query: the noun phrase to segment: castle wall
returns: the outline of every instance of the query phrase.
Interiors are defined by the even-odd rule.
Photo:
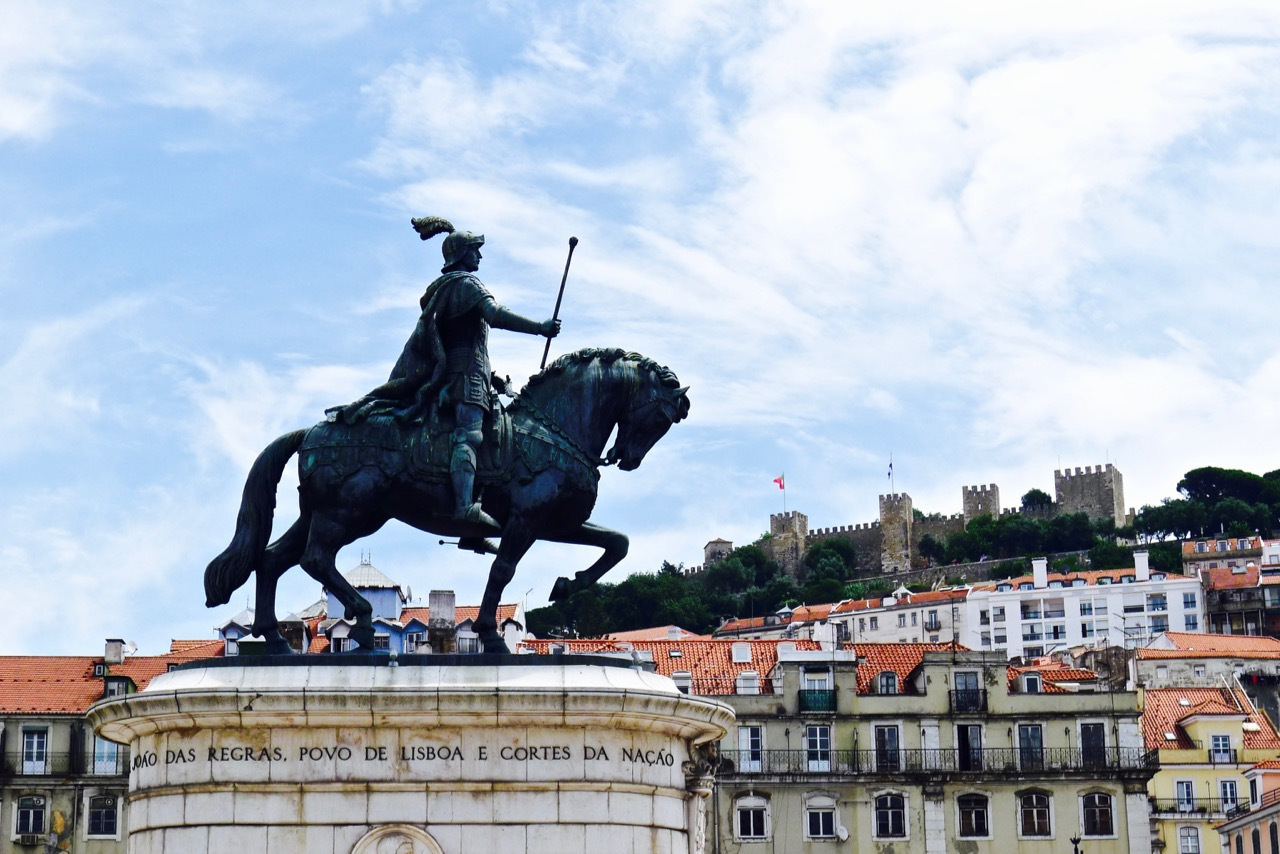
[[[885,573],[896,573],[910,569],[913,541],[912,542],[913,508],[910,496],[905,493],[896,493],[889,495],[879,495],[881,539],[881,571]]]
[[[996,484],[976,486],[962,486],[962,511],[965,524],[982,515],[989,515],[994,518],[999,516],[1001,512],[999,489]]]

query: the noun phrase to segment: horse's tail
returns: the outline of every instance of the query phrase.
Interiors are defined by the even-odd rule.
[[[301,445],[308,430],[298,430],[284,435],[272,442],[256,459],[247,478],[233,538],[228,547],[207,566],[204,577],[207,608],[225,604],[236,590],[245,583],[261,559],[269,540],[276,501],[276,489],[286,464]]]

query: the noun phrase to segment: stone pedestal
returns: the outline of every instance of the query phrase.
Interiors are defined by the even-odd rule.
[[[460,854],[464,852],[580,852],[700,854],[705,845],[705,801],[710,790],[706,751],[731,725],[734,712],[724,704],[679,693],[671,680],[608,658],[576,656],[402,656],[395,666],[384,658],[332,657],[211,662],[161,675],[142,693],[100,703],[88,715],[97,733],[132,747],[127,817],[129,852],[265,852],[269,854]]]

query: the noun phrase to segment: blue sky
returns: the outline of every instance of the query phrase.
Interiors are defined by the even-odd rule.
[[[874,520],[891,452],[898,486],[925,512],[959,512],[961,485],[997,482],[1007,506],[1032,486],[1051,491],[1054,468],[1112,462],[1123,471],[1129,505],[1158,502],[1192,466],[1279,469],[1280,361],[1269,349],[1280,226],[1280,7],[1259,2],[1013,3],[451,3],[333,0],[294,4],[172,2],[101,5],[44,0],[0,6],[0,580],[9,607],[0,626],[0,653],[91,653],[113,635],[160,653],[172,638],[203,637],[246,603],[244,591],[222,610],[203,608],[202,568],[229,540],[246,469],[264,444],[383,380],[415,322],[417,298],[439,268],[439,242],[420,243],[407,220],[432,213],[489,237],[480,274],[500,301],[528,316],[549,316],[570,234],[580,238],[553,353],[586,346],[626,346],[672,367],[691,388],[692,415],[657,446],[637,472],[605,472],[595,519],[632,535],[632,553],[613,579],[669,561],[697,564],[707,539],[754,540],[782,504],[772,478],[786,471],[788,504],[822,527]],[[374,564],[422,596],[437,587],[477,602],[488,564],[396,524],[339,555],[344,570],[370,550]],[[590,549],[536,545],[505,597],[542,605],[553,580],[593,561]],[[522,383],[542,356],[538,339],[495,332],[490,343],[496,368]],[[314,601],[319,588],[296,569],[281,585],[284,609]],[[281,485],[280,525],[293,515],[293,474]]]

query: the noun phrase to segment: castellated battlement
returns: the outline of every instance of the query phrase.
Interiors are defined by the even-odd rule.
[[[1069,478],[1074,476],[1091,475],[1100,475],[1111,472],[1115,472],[1114,465],[1109,463],[1105,465],[1085,466],[1082,471],[1081,467],[1075,467],[1074,472],[1069,468],[1062,470],[1054,470],[1055,481],[1061,478]]]
[[[882,507],[886,505],[897,506],[904,504],[910,505],[911,501],[910,496],[905,493],[895,493],[887,495],[883,494],[879,495],[879,501]]]
[[[815,529],[809,531],[808,540],[837,536],[841,536],[877,530],[879,526],[879,521],[874,522]]]
[[[807,515],[798,511],[770,514],[770,531],[773,536],[793,535],[803,538],[807,536],[808,530],[808,522]]]

